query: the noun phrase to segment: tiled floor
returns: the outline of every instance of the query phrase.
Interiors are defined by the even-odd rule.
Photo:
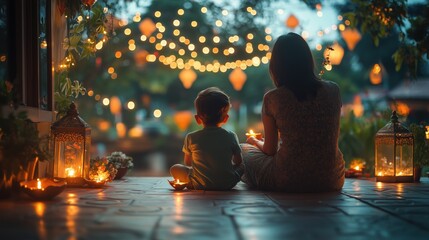
[[[247,190],[243,184],[239,184],[234,190],[226,192],[200,191],[189,191],[173,192],[165,178],[128,177],[124,180],[116,181],[101,189],[89,189],[69,188],[53,200],[45,202],[31,201],[27,199],[0,200],[0,239],[119,239],[123,240],[138,239],[288,239],[429,239],[429,180],[425,177],[421,183],[395,184],[377,183],[372,179],[347,179],[342,193],[320,194],[292,194],[252,191]]]

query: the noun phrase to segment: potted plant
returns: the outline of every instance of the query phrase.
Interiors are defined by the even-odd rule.
[[[108,161],[114,164],[118,171],[117,176],[116,174],[115,180],[121,179],[121,178],[125,176],[128,170],[129,169],[133,167],[133,158],[128,156],[121,152],[112,152],[111,155],[107,157]]]
[[[28,119],[26,111],[17,111],[17,107],[14,103],[12,93],[12,84],[6,81],[0,86],[0,175],[0,198],[10,196],[13,190],[19,188],[19,182],[31,179],[33,178],[35,166],[38,160],[47,160],[48,150],[41,148],[41,143],[44,138],[40,138],[35,124]]]
[[[101,157],[97,157],[95,158],[91,158],[90,161],[89,180],[92,181],[88,183],[93,183],[93,186],[99,186],[103,185],[108,182],[111,182],[115,177],[117,173],[117,170],[114,163],[110,162],[106,157],[99,158]]]
[[[414,178],[415,182],[419,182],[420,180],[422,169],[424,167],[429,166],[429,146],[427,138],[426,140],[425,129],[426,131],[425,126],[426,125],[423,121],[421,124],[416,124],[414,123],[410,125],[410,129],[413,134],[414,138]]]

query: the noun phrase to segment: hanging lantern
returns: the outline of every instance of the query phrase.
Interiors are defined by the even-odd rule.
[[[294,15],[292,14],[286,19],[285,24],[288,28],[289,28],[293,30],[294,29],[299,25],[299,21],[297,17]]]
[[[349,50],[351,51],[355,48],[356,44],[360,41],[361,37],[361,35],[357,29],[348,28],[343,31],[341,31],[341,35],[344,40],[346,43]]]
[[[144,67],[147,62],[147,60],[146,60],[149,53],[145,50],[138,50],[134,55],[134,59],[137,67],[141,68]]]
[[[197,78],[197,74],[191,69],[183,69],[179,74],[179,78],[181,81],[184,87],[187,89],[191,88],[191,87],[193,83]]]
[[[181,131],[185,131],[189,126],[192,120],[193,115],[191,111],[179,111],[174,114],[174,121],[178,127]]]
[[[382,66],[379,64],[374,64],[374,65],[371,70],[369,75],[370,81],[372,84],[377,85],[381,83],[382,81]]]
[[[119,98],[115,96],[113,96],[112,98],[111,96],[110,103],[110,110],[113,115],[116,115],[120,113],[121,111],[121,102]]]
[[[398,121],[396,111],[392,112],[391,121],[378,131],[375,137],[375,173],[377,181],[386,182],[413,182],[413,159],[414,155],[413,150],[414,138],[412,133]]]
[[[344,55],[344,50],[341,45],[336,42],[330,47],[333,49],[325,49],[324,53],[324,57],[327,58],[329,54],[329,60],[332,66],[333,65],[339,65],[341,62]]]
[[[398,103],[397,101],[394,107],[399,114],[403,116],[408,116],[410,112],[410,108],[406,103],[398,101]]]
[[[124,138],[126,136],[127,130],[127,129],[124,123],[120,122],[119,121],[116,125],[117,136],[120,138]]]
[[[51,129],[53,138],[54,152],[54,165],[53,177],[63,179],[66,181],[68,186],[83,186],[87,182],[85,181],[89,176],[89,168],[91,137],[91,129],[87,123],[80,117],[74,103],[72,103],[66,115],[62,118],[52,124]]]
[[[147,37],[149,37],[156,29],[156,27],[153,21],[149,18],[145,18],[139,25],[139,30],[140,28],[141,33]]]
[[[364,113],[364,107],[362,103],[361,97],[358,95],[357,94],[354,98],[353,104],[352,107],[353,113],[355,116],[356,117],[362,117]]]
[[[97,0],[83,0],[81,1],[82,3],[83,4],[87,7],[89,8],[93,6]]]
[[[236,91],[240,91],[242,88],[247,79],[247,76],[244,71],[243,72],[241,68],[236,68],[230,73],[229,78],[229,79],[233,87]]]

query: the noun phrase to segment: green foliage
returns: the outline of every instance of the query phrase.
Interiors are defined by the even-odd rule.
[[[351,113],[341,118],[340,126],[339,147],[343,153],[346,166],[349,166],[354,159],[365,159],[367,168],[369,172],[373,172],[374,169],[375,145],[374,141],[377,131],[387,123],[390,113],[386,112],[377,116],[356,118],[352,112]]]
[[[406,0],[393,1],[391,0],[372,0],[370,1],[354,0],[352,2],[355,8],[353,12],[344,13],[344,17],[350,21],[350,26],[355,27],[360,26],[362,33],[369,33],[372,37],[375,45],[378,46],[380,38],[386,37],[392,31],[395,26],[403,26],[406,16]]]
[[[414,123],[410,125],[410,130],[413,134],[414,138],[414,163],[416,166],[425,167],[429,166],[429,146],[428,142],[429,140],[426,139],[425,128],[426,124],[424,122],[420,124],[417,124]]]
[[[402,44],[396,49],[392,57],[396,65],[395,68],[398,72],[404,64],[413,76],[417,76],[418,65],[425,55],[427,60],[429,54],[429,6],[424,3],[407,4],[407,0],[401,0],[397,1],[391,0],[373,0],[369,1],[359,0],[352,0],[351,3],[346,3],[348,11],[343,14],[344,18],[350,21],[350,26],[359,28],[363,34],[368,33],[372,38],[374,44],[379,47],[380,40],[387,37],[391,34],[395,32],[399,33],[397,37]],[[405,24],[408,20],[410,25]]]
[[[27,169],[28,162],[33,160],[36,156],[41,160],[47,160],[50,155],[47,148],[49,139],[48,137],[44,137],[40,138],[36,125],[29,120],[25,111],[16,112],[12,110],[10,114],[5,119],[2,115],[0,119],[0,170],[0,179],[5,177],[8,178],[13,175],[17,176],[19,171]]]
[[[105,19],[105,15],[103,11],[103,7],[96,3],[90,10],[86,9],[82,4],[79,8],[75,6],[71,6],[67,5],[68,8],[72,8],[73,12],[67,20],[68,36],[64,39],[63,46],[66,50],[66,55],[60,67],[60,71],[56,72],[55,79],[55,107],[59,117],[65,114],[72,101],[77,99],[81,95],[85,95],[86,89],[79,80],[72,80],[68,77],[70,72],[80,60],[89,58],[95,56],[96,48],[96,44],[106,40],[106,28],[104,24]],[[83,16],[88,16],[78,20],[78,15]]]
[[[55,95],[56,109],[58,113],[58,117],[63,116],[67,111],[72,101],[77,98],[81,95],[85,95],[86,91],[82,84],[77,80],[71,81],[67,76],[67,72],[62,72],[57,75],[55,85],[55,90],[56,88]]]

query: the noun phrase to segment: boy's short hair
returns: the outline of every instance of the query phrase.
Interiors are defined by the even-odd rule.
[[[228,96],[217,87],[210,87],[201,91],[197,96],[194,102],[197,114],[205,125],[215,125],[222,121],[227,114],[229,110],[230,106],[230,100]]]

